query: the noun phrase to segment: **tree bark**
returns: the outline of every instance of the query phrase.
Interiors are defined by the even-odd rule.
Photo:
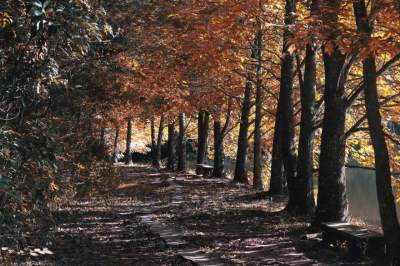
[[[198,116],[198,128],[197,126],[198,134],[198,141],[197,146],[198,144],[197,151],[197,158],[196,163],[198,164],[202,164],[204,159],[203,155],[202,146],[202,141],[203,141],[202,137],[204,129],[203,130],[204,122],[204,113],[203,111],[199,111]],[[201,174],[201,167],[197,165],[196,168],[196,174],[199,175]]]
[[[151,129],[150,127],[151,133],[151,149],[152,161],[152,165],[153,167],[157,167],[157,148],[155,127],[155,119],[156,118],[152,117],[151,122]]]
[[[179,116],[179,132],[178,151],[178,171],[185,172],[187,171],[186,149],[186,118],[185,113],[181,113]]]
[[[219,178],[221,178],[225,176],[224,165],[224,161],[225,157],[224,152],[224,139],[228,130],[229,125],[230,123],[232,107],[231,103],[231,99],[229,99],[225,122],[223,127],[222,128],[220,118],[221,117],[217,116],[214,118],[214,163],[213,176]]]
[[[208,138],[209,124],[209,113],[206,111],[201,111],[199,112],[198,125],[198,141],[197,160],[197,164],[203,164],[206,158],[207,142]],[[196,173],[200,175],[201,169],[200,171],[201,168],[197,166],[196,169]]]
[[[400,0],[396,0],[396,8],[399,14],[400,14]]]
[[[298,150],[298,155],[297,174],[287,208],[290,211],[294,211],[298,213],[311,213],[314,209],[315,206],[313,188],[313,156],[315,132],[314,128],[315,108],[316,73],[316,52],[313,44],[308,44],[306,48],[304,79],[304,83],[300,86],[301,96],[301,103],[302,109],[300,127],[300,136]],[[313,16],[318,9],[318,0],[313,0],[311,8],[311,16]]]
[[[329,27],[330,35],[328,40],[333,46],[333,51],[327,51],[325,48],[323,53],[325,72],[325,90],[324,95],[325,107],[323,124],[322,128],[319,178],[317,206],[315,221],[316,224],[324,222],[347,221],[349,217],[348,210],[348,203],[346,193],[345,164],[345,118],[346,112],[344,96],[344,85],[348,71],[345,69],[350,66],[346,62],[346,56],[342,54],[335,42],[340,29],[338,25],[338,15],[341,3],[341,0],[324,0],[320,2],[324,12],[322,18],[323,24]]]
[[[105,148],[106,143],[105,136],[105,128],[103,127],[101,128],[100,137],[100,144]]]
[[[167,168],[172,171],[176,170],[175,169],[176,158],[175,143],[175,127],[174,123],[169,123],[168,126],[168,157]]]
[[[248,75],[245,87],[244,96],[242,103],[241,114],[240,129],[239,131],[236,160],[234,176],[234,181],[239,183],[248,184],[248,170],[247,166],[248,162],[248,145],[249,117],[252,105],[251,101],[252,91],[252,84],[250,74]],[[255,48],[257,41],[257,35],[252,45],[251,56],[252,59],[256,58],[256,52]]]
[[[219,120],[215,120],[214,123],[214,162],[213,177],[220,178],[224,177],[224,156],[223,135],[221,121]]]
[[[261,75],[262,67],[263,46],[262,39],[262,32],[258,32],[256,39],[256,56],[257,60],[256,77],[256,115],[255,119],[254,142],[254,156],[253,179],[253,188],[261,190],[263,189],[262,170],[263,163],[262,154],[261,132],[262,112],[262,104],[263,92]]]
[[[118,151],[119,153],[118,144],[120,131],[120,127],[118,125],[115,130],[115,135],[113,149],[113,161],[114,163],[118,163]]]
[[[243,101],[242,103],[241,118],[239,134],[238,139],[238,147],[236,157],[236,163],[235,168],[234,181],[237,182],[247,184],[248,182],[247,172],[248,142],[249,118],[251,106],[251,82],[247,80],[246,84]]]
[[[283,194],[285,185],[285,178],[283,165],[282,152],[282,143],[281,126],[281,122],[280,113],[278,109],[276,114],[275,121],[274,134],[273,145],[271,165],[271,173],[270,184],[268,193],[271,195],[279,195]],[[278,108],[279,109],[279,105]]]
[[[289,198],[294,197],[291,195],[294,191],[294,183],[296,175],[297,166],[296,165],[297,160],[295,152],[294,114],[292,97],[293,91],[293,82],[295,70],[294,63],[294,54],[289,51],[289,46],[288,41],[292,34],[289,27],[295,23],[296,1],[294,0],[286,0],[285,13],[285,23],[286,27],[284,32],[283,43],[283,58],[281,68],[280,91],[278,107],[280,112],[282,143],[281,150],[282,148],[282,158],[288,185]]]
[[[163,135],[164,123],[164,119],[165,115],[163,113],[160,118],[158,134],[157,138],[156,153],[156,167],[159,168],[161,167],[161,161],[162,143]]]
[[[396,212],[396,206],[392,190],[390,161],[389,154],[382,125],[382,120],[379,109],[379,103],[377,81],[376,58],[371,52],[368,57],[363,60],[363,73],[365,96],[365,100],[368,122],[372,144],[374,149],[375,157],[376,181],[378,200],[382,227],[385,239],[388,246],[388,255],[390,256],[392,265],[400,265],[400,227]],[[354,0],[354,9],[358,30],[361,36],[360,41],[364,44],[369,43],[373,30],[373,25],[368,22],[368,15],[366,5],[364,0]]]
[[[132,128],[132,121],[129,117],[128,121],[127,132],[126,146],[125,157],[125,164],[129,165],[130,164],[132,163],[131,146]]]

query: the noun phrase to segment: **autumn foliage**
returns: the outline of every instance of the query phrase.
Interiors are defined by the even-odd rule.
[[[254,179],[260,189],[267,189],[270,184],[273,157],[282,151],[279,167],[289,167],[287,158],[291,157],[295,163],[300,152],[301,127],[304,111],[304,86],[311,83],[312,96],[308,106],[312,112],[308,129],[312,139],[310,171],[319,172],[321,147],[328,147],[323,136],[328,117],[343,113],[344,129],[337,143],[344,143],[344,158],[337,164],[375,168],[374,148],[371,142],[365,98],[365,60],[373,58],[376,65],[378,101],[384,135],[389,154],[392,184],[400,193],[400,106],[400,45],[400,8],[397,1],[377,0],[368,2],[366,8],[370,32],[362,31],[353,6],[362,0],[325,1],[225,0],[209,1],[183,0],[150,1],[40,0],[34,1],[3,1],[0,6],[0,222],[11,222],[18,218],[21,228],[26,217],[38,223],[41,217],[50,217],[51,208],[73,196],[95,194],[96,182],[111,171],[111,160],[125,144],[128,120],[133,121],[133,142],[154,150],[157,143],[150,136],[150,121],[159,125],[161,132],[170,124],[178,125],[178,117],[187,114],[183,132],[192,140],[197,133],[195,120],[201,111],[209,114],[214,126],[208,138],[210,160],[217,156],[235,158],[246,93],[249,106],[247,139],[249,183]],[[282,137],[282,147],[276,145],[278,137]],[[282,131],[277,131],[277,122],[282,122]],[[168,140],[160,134],[160,145]],[[215,152],[218,140],[222,153]],[[254,158],[262,162],[262,166],[254,164]],[[317,176],[312,173],[307,178],[312,181]],[[330,94],[329,85],[338,90]],[[287,104],[282,104],[282,96],[286,96]],[[132,147],[127,147],[128,157]],[[262,181],[256,178],[261,173]]]

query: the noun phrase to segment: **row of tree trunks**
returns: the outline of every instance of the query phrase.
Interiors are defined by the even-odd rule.
[[[201,111],[199,112],[198,121],[198,141],[197,160],[197,164],[203,164],[207,158],[207,144],[209,128],[209,119],[210,115],[209,112],[205,111]],[[200,174],[200,167],[197,166],[196,171],[197,174]]]
[[[315,133],[314,122],[315,117],[316,59],[316,47],[311,43],[306,46],[304,81],[300,79],[301,105],[302,109],[300,127],[299,152],[297,158],[295,150],[294,113],[292,96],[295,72],[294,55],[290,50],[288,42],[291,36],[290,27],[295,23],[296,1],[286,0],[285,25],[283,55],[281,70],[280,90],[273,146],[270,194],[281,194],[284,189],[285,177],[288,183],[289,200],[286,210],[309,214],[315,207],[313,195],[313,154]],[[311,16],[318,13],[320,7],[325,11],[321,17],[322,22],[329,30],[327,45],[332,46],[327,49],[323,48],[323,57],[325,72],[324,109],[324,119],[322,125],[321,148],[319,171],[319,189],[315,222],[348,221],[348,207],[346,195],[345,164],[345,133],[346,103],[344,95],[345,82],[352,62],[351,56],[344,54],[335,43],[340,30],[338,22],[338,13],[342,0],[312,0]],[[377,75],[375,58],[372,52],[363,62],[364,85],[367,114],[372,143],[375,151],[376,179],[381,219],[384,232],[394,264],[399,263],[400,251],[400,226],[397,217],[391,182],[390,162],[380,115],[377,87]],[[256,56],[258,60],[256,90],[256,113],[254,139],[254,188],[262,189],[262,160],[261,139],[262,97],[261,71],[262,67],[262,36],[256,36]],[[251,82],[248,81],[245,88],[238,144],[238,150],[234,181],[247,183],[247,160],[249,117],[251,106]],[[214,117],[214,167],[213,176],[220,178],[224,176],[224,139],[229,119],[229,114],[223,127],[219,117]],[[354,0],[354,9],[362,42],[369,42],[373,30],[364,0]],[[199,112],[198,130],[198,143],[197,164],[203,164],[206,156],[209,116],[208,112],[203,111]],[[185,114],[181,113],[179,117],[178,171],[186,171],[186,127]],[[169,124],[169,147],[170,155],[168,167],[174,170],[174,124]],[[152,141],[155,137],[153,121],[152,128]],[[162,121],[160,125],[158,143],[160,143],[160,133]]]
[[[314,127],[314,116],[316,72],[316,54],[315,47],[311,44],[307,45],[305,62],[304,83],[300,79],[302,114],[300,126],[299,154],[297,159],[295,152],[294,113],[292,97],[294,72],[294,55],[289,50],[288,41],[291,35],[290,26],[284,30],[284,40],[283,57],[281,69],[280,91],[276,121],[273,147],[270,192],[272,194],[280,194],[283,190],[283,172],[288,183],[289,201],[285,210],[299,212],[309,212],[314,208],[312,179],[313,173],[313,141],[315,136]],[[320,174],[318,204],[316,219],[317,223],[324,221],[347,221],[347,203],[344,171],[345,147],[344,129],[346,109],[343,95],[344,91],[344,85],[350,64],[347,56],[342,54],[337,46],[333,43],[334,51],[329,53],[324,50],[323,54],[325,69],[325,115],[323,123],[323,128],[320,161]],[[337,16],[341,1],[326,1],[321,2],[325,12],[321,18],[324,24],[330,28],[330,37],[332,44],[336,39],[339,28],[337,21]],[[285,25],[289,26],[294,24],[295,20],[294,15],[297,7],[294,0],[286,0],[285,17]],[[319,10],[319,1],[313,0],[311,7],[312,16]]]
[[[372,52],[363,61],[363,72],[366,110],[371,139],[375,155],[376,181],[378,200],[382,226],[386,242],[388,245],[388,251],[392,265],[400,265],[400,227],[396,212],[396,206],[392,190],[391,177],[390,160],[388,150],[382,125],[382,119],[379,110],[379,103],[377,83],[376,59]],[[360,43],[369,43],[373,32],[373,25],[368,19],[369,17],[366,5],[364,0],[355,0],[353,5],[358,29],[360,36]]]

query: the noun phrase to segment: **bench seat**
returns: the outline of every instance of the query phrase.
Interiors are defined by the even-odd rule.
[[[204,164],[196,164],[196,169],[197,174],[201,175],[205,178],[209,178],[212,177],[212,174],[214,167],[210,165]]]
[[[383,234],[363,227],[348,223],[338,222],[334,222],[330,223],[321,223],[322,235],[323,241],[329,244],[332,244],[339,247],[346,243],[350,254],[357,257],[366,256],[370,256],[383,255],[385,248],[385,243],[384,239]]]

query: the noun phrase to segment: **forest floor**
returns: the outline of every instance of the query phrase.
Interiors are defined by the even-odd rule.
[[[226,179],[205,179],[192,175],[162,172],[160,173],[146,166],[122,167],[119,185],[116,189],[88,200],[76,202],[59,210],[56,215],[57,225],[54,232],[54,239],[48,248],[39,247],[31,249],[2,261],[2,265],[193,265],[182,253],[182,246],[190,246],[206,256],[218,257],[225,265],[376,265],[377,263],[367,259],[355,260],[347,256],[346,252],[329,248],[323,244],[319,234],[308,232],[309,222],[307,218],[294,218],[282,211],[285,204],[285,198],[269,198],[265,193],[248,189],[246,186],[235,184]],[[157,224],[159,228],[166,228],[174,234],[173,239],[179,238],[180,246],[163,238],[163,233],[155,232],[153,224]],[[149,223],[146,217],[151,217]]]

